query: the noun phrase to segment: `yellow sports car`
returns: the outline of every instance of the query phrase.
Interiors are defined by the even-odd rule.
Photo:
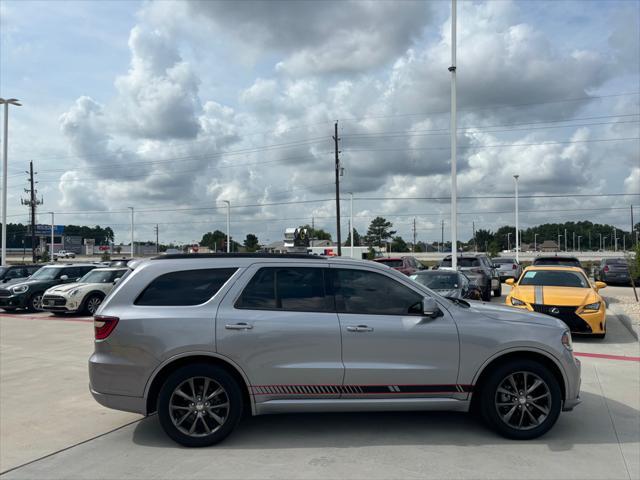
[[[553,316],[567,324],[571,332],[592,335],[599,338],[604,338],[606,333],[606,304],[597,291],[607,286],[604,282],[591,283],[581,268],[571,267],[533,266],[525,269],[518,280],[507,279],[506,284],[513,286],[506,298],[507,305]]]

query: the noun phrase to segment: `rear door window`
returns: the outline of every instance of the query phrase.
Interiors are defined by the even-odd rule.
[[[260,309],[294,311],[326,312],[334,310],[332,297],[326,295],[325,280],[325,269],[321,268],[289,267],[266,267],[259,270],[247,285],[236,303],[236,308],[247,309]]]
[[[173,272],[162,275],[153,280],[137,298],[134,304],[141,306],[190,306],[202,304],[211,299],[235,272],[237,268],[221,268],[217,269],[210,269],[192,270]]]

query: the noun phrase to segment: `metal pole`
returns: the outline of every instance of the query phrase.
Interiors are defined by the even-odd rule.
[[[452,243],[451,247],[452,253],[452,268],[457,269],[457,185],[456,158],[457,136],[457,126],[456,111],[457,107],[456,100],[456,27],[457,21],[456,0],[452,0],[451,9],[451,65],[448,70],[451,72],[451,123],[450,127],[451,145],[451,233]]]
[[[2,266],[7,266],[6,253],[6,249],[7,227],[6,223],[7,217],[7,176],[8,162],[7,158],[8,148],[8,103],[4,103],[4,125],[3,148],[3,174],[2,189],[3,193],[2,198],[2,247],[1,251],[2,261]]]
[[[515,236],[516,262],[519,262],[519,249],[520,244],[519,229],[519,220],[518,216],[519,212],[518,205],[518,183],[519,175],[513,175],[515,182],[515,231],[516,229]]]
[[[128,207],[131,211],[131,242],[130,257],[133,258],[134,256],[134,207]]]
[[[572,232],[572,248],[575,253],[576,250],[576,244],[575,240],[576,236],[575,232],[576,231]]]
[[[337,248],[337,255],[342,256],[341,241],[340,209],[340,189],[339,182],[340,170],[339,153],[340,153],[338,149],[339,145],[338,128],[338,123],[336,120],[334,127],[334,131],[335,159],[335,179],[336,201],[336,226]]]
[[[54,263],[54,212],[49,212],[51,215],[51,244],[50,261]]]
[[[538,233],[534,234],[534,252],[537,252],[537,238],[538,234],[536,234]]]
[[[567,249],[567,229],[565,229],[564,237],[565,251],[565,252],[569,251]]]
[[[578,237],[578,252],[581,252],[581,240],[582,236],[580,234]]]
[[[353,260],[354,256],[354,235],[353,214],[353,193],[349,191],[350,197],[350,251],[350,256]]]
[[[230,241],[230,201],[226,200],[223,200],[224,204],[225,202],[227,206],[226,231],[227,229],[227,245],[226,252],[230,254],[230,246],[231,248]]]
[[[508,243],[507,248],[508,246],[507,250],[510,251],[511,251],[510,244],[510,238],[511,232],[508,232],[507,237]]]

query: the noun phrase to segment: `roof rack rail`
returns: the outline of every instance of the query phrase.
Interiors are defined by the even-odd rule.
[[[276,253],[273,254],[267,253],[189,253],[187,254],[169,254],[156,256],[151,258],[153,260],[186,259],[223,258],[281,258],[285,259],[326,260],[326,258],[322,256],[305,254],[298,254]]]

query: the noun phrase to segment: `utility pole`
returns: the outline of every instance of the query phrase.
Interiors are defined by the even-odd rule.
[[[567,230],[565,227],[564,238],[565,248],[565,252],[569,251],[567,249]]]
[[[159,252],[159,226],[157,223],[154,229],[156,236],[156,254],[160,253]]]
[[[341,245],[340,213],[340,197],[339,178],[341,174],[341,171],[339,159],[339,146],[338,127],[338,123],[336,120],[334,127],[334,133],[333,140],[334,138],[335,157],[335,176],[336,198],[336,217],[337,247],[337,252],[338,256],[342,256]]]
[[[572,232],[572,248],[575,253],[576,250],[576,236],[575,232],[576,231]]]
[[[35,242],[36,236],[36,226],[35,222],[37,205],[43,204],[43,199],[38,200],[36,197],[37,192],[35,189],[34,175],[38,173],[33,171],[33,162],[30,160],[30,169],[26,172],[29,176],[29,189],[23,190],[30,195],[28,199],[21,199],[21,204],[29,206],[30,210],[31,238],[32,260],[35,264],[37,260],[36,253],[36,246]]]
[[[227,239],[226,252],[229,253],[231,252],[230,247],[231,249],[230,228],[230,201],[226,200],[222,200],[227,206],[226,226],[227,234]]]
[[[518,199],[518,184],[519,174],[513,175],[515,182],[515,238],[516,262],[519,262],[520,237],[519,226],[519,221],[518,214],[519,216]]]
[[[582,235],[579,235],[578,238],[578,251],[581,252],[581,241]]]
[[[633,205],[630,205],[631,224],[631,231],[630,229],[631,234],[631,238],[630,240],[633,245],[634,226],[633,209]],[[637,245],[637,241],[636,239],[636,243]]]
[[[53,263],[54,261],[54,212],[47,212],[51,214],[51,239],[50,258],[50,262]]]
[[[312,230],[311,239],[310,237],[311,247],[315,246],[314,245],[315,233],[315,227],[314,218],[312,215],[312,223],[311,221]]]
[[[350,251],[350,257],[353,258],[354,252],[354,234],[353,213],[353,194],[354,193],[350,192]]]
[[[414,216],[413,223],[413,238],[412,249],[412,253],[415,253],[416,235],[416,219]]]
[[[612,238],[614,242],[614,251],[618,252],[617,251],[617,240],[618,242],[617,235],[617,228],[614,227],[613,230],[613,236]]]
[[[477,243],[475,229],[475,221],[473,221],[472,224],[473,237],[474,245],[474,250],[476,254],[477,252]]]
[[[444,251],[444,220],[441,220],[441,241],[442,251]],[[455,254],[454,257],[456,256]]]
[[[452,0],[451,9],[451,65],[448,69],[451,74],[451,112],[450,125],[451,147],[451,233],[452,243],[451,247],[452,253],[452,261],[451,265],[453,269],[457,269],[457,173],[456,169],[457,127],[456,111],[457,113],[456,84],[456,38],[457,16],[456,0]]]

